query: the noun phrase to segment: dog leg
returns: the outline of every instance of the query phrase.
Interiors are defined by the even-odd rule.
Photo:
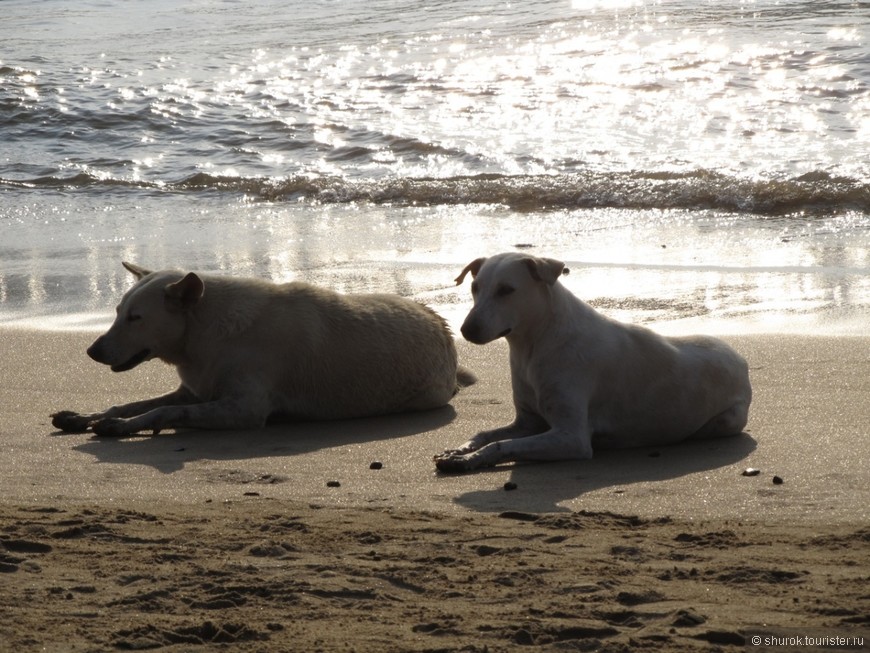
[[[503,427],[486,431],[482,431],[454,451],[461,453],[469,453],[478,450],[491,443],[503,440],[530,436],[540,431],[515,422],[516,423]]]
[[[127,418],[142,414],[159,407],[187,404],[195,402],[196,398],[189,390],[182,386],[173,392],[154,398],[112,407],[102,412],[84,414],[71,411],[60,411],[52,414],[52,425],[63,432],[72,433],[79,433],[86,432],[93,423],[110,418]]]
[[[525,437],[533,434],[513,424],[505,427],[479,433],[456,449],[449,449],[432,457],[436,464],[436,468],[441,471],[469,471],[464,468],[454,468],[455,463],[464,459],[470,454],[494,442],[507,439]]]
[[[122,437],[149,431],[156,434],[165,429],[176,428],[192,428],[208,430],[245,429],[263,428],[270,412],[267,398],[254,399],[248,395],[244,397],[230,397],[208,402],[187,405],[158,407],[143,414],[127,418],[119,417],[107,417],[96,421],[90,425],[95,434],[102,437]]]
[[[510,425],[491,430],[482,431],[456,449],[449,449],[433,457],[436,462],[444,458],[467,454],[477,450],[493,442],[515,438],[521,438],[533,435],[549,429],[549,425],[539,416],[531,412],[523,411],[518,411],[515,421]]]
[[[538,461],[588,459],[592,457],[592,435],[588,425],[588,415],[584,403],[576,399],[583,394],[580,390],[561,391],[553,390],[540,406],[543,410],[541,415],[515,396],[517,415],[516,421],[510,426],[493,431],[483,432],[455,451],[448,451],[434,459],[439,472],[460,473],[509,461]]]
[[[563,429],[552,429],[545,432],[530,436],[492,442],[477,450],[465,454],[445,455],[436,459],[436,466],[439,471],[450,473],[462,473],[485,467],[493,466],[503,462],[573,460],[588,459],[592,457],[592,450],[589,439]]]

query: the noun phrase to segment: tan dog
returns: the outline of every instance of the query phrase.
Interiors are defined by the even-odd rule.
[[[120,436],[171,428],[232,429],[260,428],[273,414],[304,419],[337,419],[430,409],[445,405],[462,385],[474,383],[474,376],[458,366],[454,340],[443,318],[419,303],[393,295],[343,295],[303,283],[274,284],[263,281],[168,271],[153,272],[125,262],[124,266],[139,280],[121,299],[113,326],[87,349],[90,357],[120,372],[157,357],[177,367],[182,386],[165,396],[86,414],[65,411],[54,414],[52,424],[63,431],[81,432],[91,428],[97,435]]]
[[[460,285],[468,272],[472,273],[474,305],[461,328],[464,338],[480,345],[504,336],[509,344],[512,385],[516,417],[512,425],[480,433],[456,450],[449,450],[434,458],[439,471],[461,472],[506,461],[538,461],[592,458],[594,448],[617,448],[669,444],[692,438],[709,438],[739,434],[746,424],[752,395],[746,361],[722,341],[711,337],[666,338],[639,326],[622,324],[603,316],[568,291],[558,280],[567,270],[562,262],[515,253],[508,253],[472,261],[455,281]]]

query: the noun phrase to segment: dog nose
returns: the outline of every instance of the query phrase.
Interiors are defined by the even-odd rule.
[[[104,345],[104,339],[102,335],[90,345],[86,351],[89,357],[98,362],[103,363],[104,361],[105,355],[103,351]]]
[[[480,330],[475,322],[467,321],[462,324],[460,331],[464,338],[470,342],[475,343],[480,343]]]

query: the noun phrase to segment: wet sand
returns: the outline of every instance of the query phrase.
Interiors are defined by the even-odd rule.
[[[754,633],[786,628],[820,636],[868,634],[867,570],[870,566],[870,452],[866,426],[870,421],[870,339],[860,337],[744,336],[728,338],[750,361],[755,396],[747,433],[738,439],[602,454],[591,461],[509,466],[458,477],[435,475],[431,455],[512,418],[506,347],[501,342],[481,348],[459,343],[461,357],[481,380],[456,397],[451,407],[422,414],[332,423],[275,425],[256,433],[172,433],[115,441],[54,433],[48,415],[59,409],[90,410],[167,391],[177,384],[173,370],[155,361],[125,374],[113,374],[85,357],[90,334],[3,329],[0,362],[0,485],[0,572],[1,650],[195,650],[221,641],[240,651],[508,651],[524,645],[543,650],[631,650],[644,646],[684,651],[743,645]],[[757,476],[742,476],[748,466],[762,470]]]

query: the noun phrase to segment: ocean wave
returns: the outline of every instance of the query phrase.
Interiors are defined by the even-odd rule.
[[[245,177],[197,173],[177,181],[161,182],[123,179],[84,171],[71,176],[46,176],[23,180],[0,179],[0,185],[8,188],[117,189],[187,192],[215,191],[241,194],[266,201],[305,201],[323,204],[367,203],[424,206],[473,204],[499,205],[523,212],[599,208],[715,210],[766,215],[818,214],[842,211],[870,212],[870,184],[849,178],[834,177],[822,171],[808,173],[792,179],[746,179],[711,171],[700,170],[686,173],[659,171],[635,172],[583,172],[554,175],[518,175],[484,174],[443,178],[391,178],[356,180],[337,176]]]

